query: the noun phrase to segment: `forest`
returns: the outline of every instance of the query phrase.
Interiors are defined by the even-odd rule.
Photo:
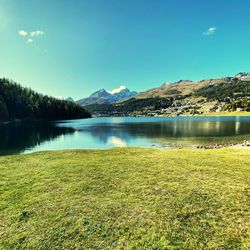
[[[120,103],[106,104],[94,104],[85,106],[86,110],[87,110],[91,113],[101,114],[109,116],[115,116],[113,115],[120,116],[118,115],[123,116],[127,115],[129,116],[131,112],[134,112],[144,110],[154,110],[171,107],[170,106],[172,105],[174,99],[171,97],[172,98],[153,97],[155,98],[150,98],[140,99],[132,98],[127,100]]]
[[[235,81],[223,83],[216,85],[209,85],[209,86],[198,89],[195,93],[196,96],[200,96],[207,97],[209,101],[210,100],[213,100],[224,101],[229,98],[237,99],[249,97],[250,95],[250,82],[246,81],[240,81],[236,79]]]
[[[226,103],[223,108],[223,110],[235,111],[239,108],[245,111],[250,111],[250,82],[248,81],[240,81],[236,79],[234,81],[220,84],[216,86],[211,85],[197,90],[195,94],[197,96],[202,96],[207,98],[207,99],[212,101],[215,100]]]
[[[90,118],[91,114],[82,107],[74,103],[45,95],[40,94],[34,91],[29,88],[25,88],[18,84],[6,78],[2,78],[0,81],[0,121],[27,120],[56,120],[67,119]]]

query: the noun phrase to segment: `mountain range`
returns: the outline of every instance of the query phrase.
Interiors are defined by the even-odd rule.
[[[104,102],[100,106],[97,102],[90,105],[85,105],[85,108],[95,116],[149,116],[184,115],[201,115],[213,112],[226,111],[250,111],[250,73],[240,73],[232,77],[225,77],[214,79],[206,79],[196,82],[189,80],[182,80],[172,83],[165,83],[158,87],[139,93],[131,98],[128,98],[119,102]]]
[[[138,93],[134,91],[131,91],[127,88],[125,86],[121,86],[116,89],[114,89],[110,91],[103,89],[101,89],[91,94],[89,97],[78,100],[76,103],[82,106],[84,106],[94,104],[110,104],[128,99],[134,97]],[[72,102],[72,98],[68,98],[67,100],[71,100]]]

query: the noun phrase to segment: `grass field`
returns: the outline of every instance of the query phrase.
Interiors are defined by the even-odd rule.
[[[130,148],[122,148],[100,151],[74,151],[46,152],[14,156],[0,157],[0,249],[193,249],[250,249],[250,151],[234,149],[204,150],[161,150]]]
[[[215,112],[209,113],[205,113],[204,116],[250,116],[250,112],[244,111],[231,111],[233,112],[226,111],[222,111],[220,112]]]

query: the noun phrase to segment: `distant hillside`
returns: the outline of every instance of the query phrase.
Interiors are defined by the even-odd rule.
[[[11,81],[7,79],[0,79],[0,121],[5,121],[17,119],[36,119],[51,120],[66,119],[87,118],[91,117],[90,113],[83,108],[76,104],[68,101],[62,100],[57,99],[52,97],[42,95],[28,88],[24,88],[18,84]]]
[[[104,106],[94,105],[86,106],[86,109],[90,111],[95,115],[100,116],[120,116],[127,115],[131,116],[150,115],[188,115],[203,114],[211,112],[217,112],[225,110],[233,111],[237,110],[250,111],[250,74],[246,73],[240,73],[233,77],[228,77],[216,79],[211,79],[194,82],[187,80],[182,80],[178,82],[169,84],[163,84],[162,86],[140,93],[133,98],[120,103],[108,104]]]
[[[195,92],[196,90],[210,86],[214,87],[219,85],[222,84],[229,83],[227,84],[234,83],[250,81],[250,74],[248,73],[240,73],[233,77],[228,77],[216,79],[211,79],[203,80],[196,82],[195,82],[188,80],[181,80],[175,83],[168,83],[156,88],[151,89],[147,91],[139,93],[139,94],[135,97],[139,99],[142,98],[163,97],[167,97],[184,96],[189,95]]]
[[[128,99],[133,97],[138,93],[134,91],[131,91],[127,88],[125,86],[121,86],[118,88],[110,91],[103,89],[99,90],[91,94],[89,97],[81,99],[76,102],[77,103],[82,106],[84,106],[94,104],[109,104]]]
[[[184,96],[189,95],[195,91],[201,88],[208,86],[213,86],[217,85],[221,83],[225,83],[229,82],[233,79],[231,78],[222,78],[218,79],[211,79],[195,82],[188,80],[181,80],[175,83],[165,84],[161,86],[141,93],[136,96],[136,98],[143,98],[162,97],[167,97]]]

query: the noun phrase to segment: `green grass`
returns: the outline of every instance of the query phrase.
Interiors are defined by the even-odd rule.
[[[222,112],[217,112],[205,113],[204,116],[250,116],[250,112],[244,111],[220,111]]]
[[[161,150],[130,148],[122,148],[102,151],[74,151],[46,152],[15,156],[0,157],[0,249],[193,249],[250,249],[250,151],[234,149],[206,150]]]

